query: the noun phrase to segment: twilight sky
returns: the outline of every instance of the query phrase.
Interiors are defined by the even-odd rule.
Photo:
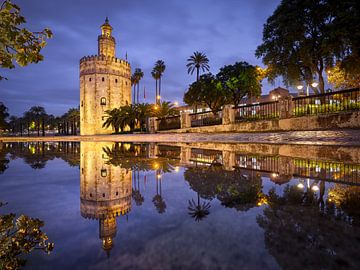
[[[262,62],[254,56],[255,49],[261,42],[263,25],[281,0],[138,0],[134,1],[118,0],[64,0],[60,1],[38,0],[13,0],[21,7],[22,13],[27,19],[27,27],[34,31],[48,27],[53,31],[54,36],[43,51],[45,58],[43,62],[22,68],[17,67],[12,70],[1,70],[1,74],[10,80],[0,82],[0,100],[9,108],[10,114],[20,115],[34,105],[43,105],[49,114],[61,115],[71,107],[77,107],[79,103],[79,59],[84,56],[97,54],[97,37],[100,32],[100,26],[108,15],[117,44],[117,57],[125,58],[126,51],[133,70],[139,66],[145,74],[140,86],[146,88],[147,102],[154,102],[155,82],[152,78],[150,72],[156,60],[161,59],[165,61],[166,69],[162,81],[162,99],[181,102],[184,92],[195,77],[187,74],[186,59],[195,51],[202,51],[208,56],[212,73],[216,74],[221,66],[239,61],[246,61],[255,65]],[[273,86],[263,81],[263,93],[267,93]],[[274,86],[282,86],[279,79]]]

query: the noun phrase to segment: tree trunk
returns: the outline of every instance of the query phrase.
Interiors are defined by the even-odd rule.
[[[22,138],[23,134],[23,126],[21,122],[20,123],[20,135]]]
[[[199,71],[200,67],[197,67],[197,81],[199,81]]]
[[[139,82],[137,85],[137,103],[139,103]]]
[[[30,122],[27,123],[28,136],[30,136]]]
[[[40,135],[40,121],[41,120],[37,119],[37,132],[38,138]]]
[[[133,103],[135,103],[136,93],[136,84],[134,84],[133,89],[133,95],[134,93],[133,99]]]
[[[42,117],[42,135],[44,138],[45,135],[45,131],[44,120]]]
[[[158,88],[158,83],[157,79],[155,79],[156,83],[156,91],[155,100],[155,104],[157,104]]]

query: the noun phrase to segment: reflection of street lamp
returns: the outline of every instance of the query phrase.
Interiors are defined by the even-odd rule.
[[[178,101],[175,101],[174,103],[174,107],[175,105],[176,107],[179,105]]]
[[[307,82],[306,87],[306,95],[309,96],[309,86],[310,86]],[[311,86],[314,88],[318,86],[318,83],[314,81],[314,82],[311,83]],[[302,85],[298,85],[297,88],[298,90],[302,90],[304,86]]]

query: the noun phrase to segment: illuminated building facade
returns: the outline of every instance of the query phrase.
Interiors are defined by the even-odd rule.
[[[83,57],[80,61],[80,131],[81,135],[107,134],[112,134],[111,128],[106,129],[102,127],[105,111],[131,103],[131,83],[130,79],[131,73],[131,68],[129,63],[125,60],[116,58],[115,49],[116,44],[115,39],[112,35],[112,28],[107,18],[105,22],[101,27],[101,35],[98,36],[98,55]]]

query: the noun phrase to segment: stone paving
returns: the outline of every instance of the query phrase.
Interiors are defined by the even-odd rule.
[[[28,137],[0,137],[0,142],[50,141],[111,141],[134,142],[213,142],[236,143],[245,143],[249,142],[254,143],[292,144],[332,145],[360,145],[360,130],[330,130],[326,131],[302,131],[280,132],[252,133],[200,133],[176,134],[172,133],[166,134],[137,134],[115,135],[74,136]]]

